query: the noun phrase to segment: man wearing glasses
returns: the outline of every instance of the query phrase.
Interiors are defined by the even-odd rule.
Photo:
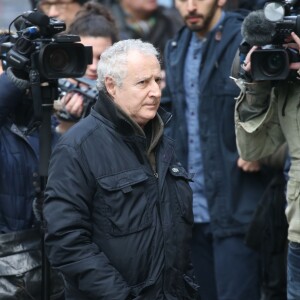
[[[65,22],[68,29],[69,24],[73,21],[73,20],[76,14],[87,0],[43,0],[39,1],[36,1],[37,5],[37,8],[47,15],[47,16],[55,18]]]

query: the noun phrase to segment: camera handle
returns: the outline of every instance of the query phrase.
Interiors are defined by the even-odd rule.
[[[39,166],[40,186],[40,190],[43,194],[46,186],[48,175],[48,168],[51,152],[52,139],[51,128],[51,116],[53,108],[53,101],[57,98],[58,90],[58,83],[57,81],[41,83],[39,73],[36,69],[32,69],[29,74],[33,103],[34,113],[34,117],[29,130],[32,130],[39,127]],[[49,300],[51,287],[50,276],[50,265],[45,253],[44,238],[43,216],[41,212],[40,219],[41,217],[41,233],[42,237],[41,240],[42,248],[41,246],[42,256],[42,275],[41,300]]]

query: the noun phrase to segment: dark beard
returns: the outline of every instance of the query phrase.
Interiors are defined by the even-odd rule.
[[[209,13],[204,20],[203,24],[201,26],[199,25],[189,25],[189,27],[192,31],[201,33],[202,32],[208,32],[208,29],[215,14],[216,10],[218,6],[217,2],[219,1],[217,0],[215,0],[214,4]]]

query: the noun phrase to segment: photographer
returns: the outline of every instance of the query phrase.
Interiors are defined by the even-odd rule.
[[[300,158],[299,103],[300,83],[299,76],[295,75],[297,68],[299,74],[300,62],[296,62],[290,63],[289,67],[291,75],[284,80],[253,80],[251,75],[255,72],[252,59],[253,53],[260,47],[254,46],[248,53],[245,58],[239,78],[235,80],[241,91],[240,95],[237,99],[235,113],[235,121],[238,147],[241,157],[246,160],[257,160],[265,157],[275,152],[283,143],[287,142],[291,159],[291,164],[288,175],[286,216],[289,224],[288,233],[289,246],[288,249],[288,272],[287,279],[288,283],[287,292],[288,299],[292,300],[300,298],[300,292],[299,288],[300,280],[300,207],[299,203],[300,199]],[[287,49],[300,49],[300,39],[293,31],[284,46]]]
[[[38,170],[39,151],[38,128],[29,133],[26,132],[33,115],[33,104],[28,81],[20,78],[10,68],[0,76],[0,176],[0,285],[0,298],[5,300],[26,299],[41,299],[41,267],[42,263],[41,254],[41,240],[40,225],[35,216],[32,207],[34,198],[39,191]],[[63,299],[63,284],[57,273],[52,279],[51,299]],[[53,144],[57,140],[57,136],[53,131]]]
[[[89,113],[91,106],[96,102],[97,94],[92,93],[91,88],[95,92],[96,90],[95,85],[97,77],[97,65],[101,56],[101,53],[108,47],[118,40],[118,34],[115,22],[109,11],[101,4],[90,1],[84,4],[82,8],[78,13],[75,20],[71,24],[67,34],[72,34],[79,35],[82,44],[93,47],[93,60],[92,64],[88,65],[85,75],[86,80],[90,85],[88,86],[74,79],[69,79],[59,80],[63,83],[60,85],[65,95],[56,103],[58,110],[57,115],[59,120],[59,124],[56,129],[62,134],[81,118],[86,116]],[[90,95],[85,92],[91,91]]]
[[[45,15],[34,11],[29,11],[15,18],[13,24],[17,30],[15,34],[2,35],[0,42],[4,71],[0,78],[0,222],[0,298],[4,300],[29,299],[39,300],[43,299],[64,300],[64,290],[62,278],[56,271],[48,269],[43,252],[43,234],[41,210],[43,203],[43,191],[47,175],[48,157],[59,136],[55,131],[56,124],[51,116],[54,99],[58,93],[58,77],[63,76],[82,76],[91,57],[91,49],[76,42],[80,37],[63,35],[58,38],[56,34],[65,29],[65,24],[49,18]],[[79,64],[74,59],[79,55],[83,58]]]

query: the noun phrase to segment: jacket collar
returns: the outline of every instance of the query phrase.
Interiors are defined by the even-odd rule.
[[[99,97],[93,109],[97,113],[101,115],[115,126],[117,131],[118,131],[124,135],[131,135],[133,134],[145,136],[145,133],[141,127],[131,118],[117,105],[113,101],[107,94],[103,92],[99,92]],[[162,108],[160,107],[158,111],[157,116],[149,122],[153,125],[150,126],[160,127],[164,127],[164,124],[168,123],[171,118],[171,114],[167,112]]]

